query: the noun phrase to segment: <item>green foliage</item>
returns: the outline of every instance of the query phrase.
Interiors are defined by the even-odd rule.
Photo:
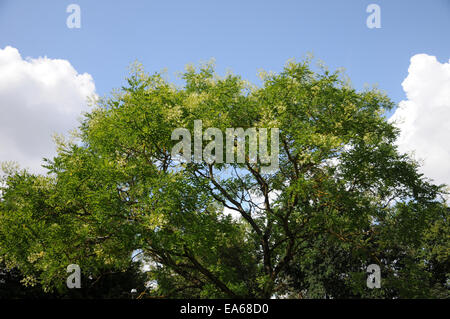
[[[273,296],[312,298],[404,298],[429,297],[448,298],[449,262],[449,210],[443,198],[443,187],[434,185],[418,173],[418,167],[414,160],[398,152],[395,142],[398,132],[382,113],[394,106],[388,97],[376,89],[358,92],[346,84],[339,75],[325,70],[314,72],[308,61],[288,63],[280,74],[264,75],[262,87],[251,86],[237,75],[217,76],[211,64],[202,65],[198,70],[190,66],[183,75],[185,86],[177,87],[169,83],[159,74],[149,76],[137,65],[128,79],[128,85],[108,98],[101,99],[93,110],[86,115],[80,127],[78,142],[59,142],[57,158],[47,160],[48,176],[36,176],[23,171],[8,171],[1,191],[0,212],[0,255],[8,269],[20,269],[25,284],[42,286],[45,290],[65,292],[66,265],[76,263],[93,278],[100,278],[108,271],[126,272],[134,267],[131,261],[132,252],[139,250],[150,268],[139,292],[141,297],[186,297],[209,298],[242,297],[267,298]],[[280,128],[280,170],[270,174],[262,174],[260,164],[242,163],[230,164],[182,163],[171,156],[173,129],[184,127],[193,132],[193,120],[203,120],[203,127],[230,128]],[[371,290],[366,287],[366,267],[373,262],[381,266],[383,288]],[[224,207],[241,217],[235,220],[224,213]],[[153,284],[144,289],[145,280]]]

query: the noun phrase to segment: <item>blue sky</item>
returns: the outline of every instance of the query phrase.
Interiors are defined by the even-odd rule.
[[[229,69],[256,83],[258,69],[279,71],[289,58],[301,58],[308,52],[312,52],[332,69],[344,66],[354,86],[359,89],[366,83],[380,85],[396,103],[405,98],[401,85],[407,74],[410,59],[414,54],[425,53],[436,56],[441,62],[449,60],[450,44],[448,33],[450,29],[450,0],[417,1],[411,0],[378,0],[258,1],[203,1],[136,1],[83,1],[46,1],[0,0],[0,48],[10,45],[18,49],[23,57],[47,56],[51,58],[67,59],[79,73],[88,72],[94,77],[97,91],[100,95],[108,94],[112,89],[122,85],[130,63],[137,59],[142,62],[149,73],[166,68],[171,79],[189,63],[196,63],[215,58],[218,72],[223,73]],[[369,30],[366,25],[366,8],[371,2],[380,5],[382,28]],[[69,29],[66,25],[66,7],[73,2],[81,6],[81,29]]]

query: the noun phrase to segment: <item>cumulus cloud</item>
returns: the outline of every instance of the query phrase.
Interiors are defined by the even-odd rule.
[[[400,151],[412,154],[422,164],[421,171],[427,177],[433,179],[435,183],[450,185],[450,62],[441,63],[433,56],[425,54],[416,54],[411,59],[408,74],[402,85],[408,99],[402,101],[390,120],[395,122],[401,133],[398,143]]]
[[[0,50],[0,161],[16,161],[24,168],[28,168],[33,172],[41,173],[45,171],[41,166],[43,157],[52,157],[55,153],[55,146],[52,139],[54,133],[63,134],[76,127],[82,112],[88,110],[87,103],[87,97],[95,95],[95,85],[90,73],[79,74],[67,60],[57,59],[51,59],[44,57],[23,59],[17,49],[9,46]]]

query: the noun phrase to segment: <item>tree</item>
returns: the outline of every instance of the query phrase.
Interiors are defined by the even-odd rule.
[[[146,281],[145,274],[141,271],[139,263],[132,263],[130,267],[123,271],[115,269],[103,269],[99,275],[95,277],[89,276],[81,276],[81,289],[63,289],[50,291],[44,287],[39,283],[32,285],[23,285],[26,279],[17,268],[9,269],[3,264],[0,265],[0,299],[60,299],[79,298],[90,299],[126,299],[139,296],[133,294],[131,290],[142,291],[146,289],[145,285]]]
[[[175,87],[158,73],[149,76],[137,65],[128,79],[128,85],[108,98],[100,99],[93,110],[86,114],[79,129],[78,142],[58,142],[58,157],[47,160],[48,176],[37,176],[21,171],[9,172],[3,188],[0,206],[0,254],[10,266],[18,268],[32,283],[38,282],[48,289],[64,286],[66,265],[76,263],[97,277],[104,268],[127,269],[132,251],[140,251],[150,267],[147,280],[156,283],[140,295],[148,297],[196,297],[203,298],[244,297],[267,298],[272,296],[353,298],[364,297],[449,297],[446,285],[449,277],[448,208],[444,198],[444,186],[434,184],[418,173],[418,164],[406,154],[400,154],[395,144],[398,131],[382,114],[394,106],[386,95],[376,89],[358,92],[341,79],[340,75],[323,69],[315,72],[308,61],[289,62],[280,74],[263,75],[262,87],[253,86],[236,75],[217,76],[211,63],[197,69],[190,67],[183,75],[184,87]],[[247,146],[245,163],[185,162],[171,155],[176,142],[170,137],[176,128],[187,128],[194,137],[194,120],[202,120],[203,127],[217,128],[224,133],[227,128],[279,128],[279,169],[269,173],[262,171],[263,163],[250,160]],[[381,266],[383,288],[371,290],[366,287],[366,267],[373,262]],[[235,212],[240,218],[235,220],[223,210]]]

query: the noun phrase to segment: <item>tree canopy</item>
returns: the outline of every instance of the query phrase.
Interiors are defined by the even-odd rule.
[[[375,88],[357,91],[337,72],[313,68],[309,59],[299,62],[289,61],[280,73],[262,74],[262,85],[253,85],[236,75],[217,76],[212,63],[189,68],[182,74],[183,85],[175,85],[158,73],[148,76],[138,64],[128,77],[126,86],[97,101],[92,110],[84,116],[74,141],[58,140],[58,156],[46,161],[47,175],[36,175],[20,169],[7,169],[1,190],[0,207],[0,257],[7,269],[17,269],[23,276],[24,285],[41,285],[45,291],[66,291],[67,264],[79,264],[83,275],[96,279],[110,272],[125,272],[133,267],[132,255],[138,251],[149,269],[138,292],[141,297],[252,298],[288,297],[295,298],[448,298],[450,239],[449,214],[444,185],[435,185],[419,172],[419,165],[411,156],[398,152],[395,142],[399,132],[386,118],[385,113],[395,105],[384,93]],[[193,134],[195,120],[202,120],[204,128],[275,128],[279,129],[279,169],[269,173],[262,171],[260,162],[228,163],[184,162],[172,156],[171,150],[177,142],[170,137],[175,128],[186,128]],[[374,263],[381,267],[381,289],[368,289],[366,267]]]

